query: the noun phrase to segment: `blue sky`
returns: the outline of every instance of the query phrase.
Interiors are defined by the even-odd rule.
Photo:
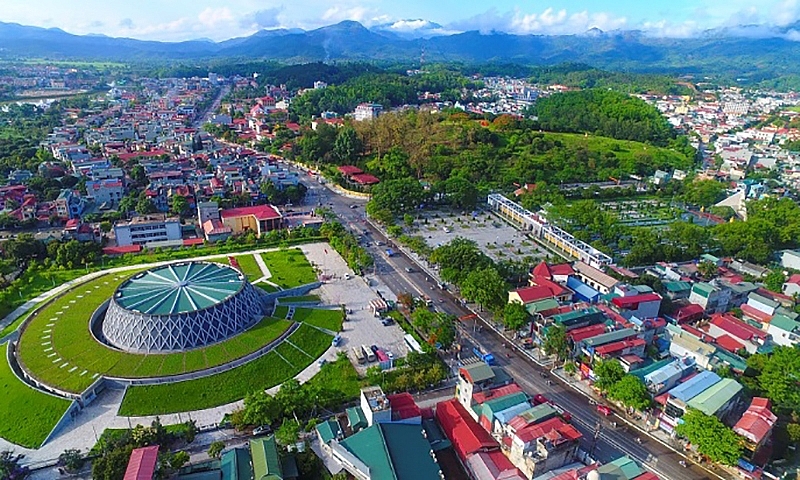
[[[680,37],[695,35],[706,29],[758,24],[766,28],[791,24],[800,18],[800,0],[536,0],[532,1],[500,0],[293,0],[239,0],[232,2],[208,0],[0,0],[0,21],[59,28],[78,34],[92,33],[134,38],[173,41],[201,38],[220,40],[250,34],[260,29],[281,27],[311,29],[349,19],[359,21],[367,26],[389,23],[398,33],[431,28],[428,23],[404,21],[410,19],[421,19],[442,25],[441,33],[471,30],[498,31],[521,34],[560,34],[581,33],[593,27],[608,31],[618,29],[641,29],[653,35]],[[793,32],[790,38],[800,38],[800,33]]]

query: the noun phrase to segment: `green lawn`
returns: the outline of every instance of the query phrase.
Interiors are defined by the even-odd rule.
[[[278,305],[277,307],[276,305],[273,315],[277,318],[285,319],[289,311],[289,307],[284,305]]]
[[[349,398],[354,399],[358,398],[362,384],[357,372],[345,354],[344,357],[339,358],[334,362],[328,363],[322,367],[319,373],[309,380],[308,384],[320,386],[320,388],[333,390],[341,392]]]
[[[269,280],[285,289],[292,288],[317,281],[317,277],[311,265],[301,250],[297,249],[287,249],[261,254],[272,275]]]
[[[330,346],[331,336],[312,327],[301,325],[288,339],[296,347],[284,342],[275,349],[293,364],[291,366],[274,351],[245,364],[225,372],[198,379],[166,384],[129,387],[120,407],[119,416],[134,416],[157,415],[210,408],[226,404],[241,399],[250,392],[268,389],[295,376],[323,354]]]
[[[293,320],[297,322],[302,322],[332,331],[339,332],[342,328],[344,315],[341,309],[332,310],[308,308],[303,308],[299,307],[295,309]]]
[[[38,448],[42,443],[70,405],[70,401],[43,393],[31,388],[16,377],[12,371],[6,360],[6,351],[2,350],[3,357],[0,361],[0,419],[0,437],[19,445],[29,448]]]
[[[307,303],[314,302],[318,303],[321,301],[319,295],[302,295],[304,296],[285,297],[281,297],[279,301],[283,304],[292,303]]]
[[[278,288],[272,285],[265,283],[261,282],[263,283],[259,283],[253,284],[268,293],[274,293],[280,291]]]
[[[264,275],[256,261],[254,255],[250,254],[248,255],[236,256],[235,258],[239,265],[243,274],[252,282],[264,276]]]
[[[106,275],[75,288],[71,292],[49,304],[31,321],[20,341],[19,355],[22,362],[34,376],[45,383],[70,392],[80,393],[93,383],[99,375],[135,378],[172,375],[199,370],[222,364],[257,350],[279,336],[292,324],[288,321],[270,318],[265,318],[245,332],[222,343],[182,353],[149,355],[126,353],[111,349],[95,341],[88,328],[89,317],[113,292],[123,280],[134,273],[128,273],[123,276]]]

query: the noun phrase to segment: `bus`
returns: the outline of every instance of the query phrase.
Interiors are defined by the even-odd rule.
[[[352,351],[356,359],[359,364],[365,364],[367,359],[362,349],[357,347],[353,347]]]
[[[373,362],[377,359],[374,353],[370,348],[365,345],[362,345],[362,347],[363,351],[366,356],[368,362]]]
[[[410,334],[406,334],[404,337],[405,342],[409,349],[411,351],[419,353],[423,353],[422,349],[420,345],[414,337]]]

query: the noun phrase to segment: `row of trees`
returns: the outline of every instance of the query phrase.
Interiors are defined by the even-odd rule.
[[[320,227],[319,232],[337,252],[344,258],[350,268],[359,273],[372,266],[374,261],[370,254],[363,247],[359,245],[358,239],[351,233],[346,230],[340,223],[333,221],[328,221]]]
[[[33,234],[20,234],[15,239],[10,239],[3,243],[3,257],[14,260],[19,267],[26,268],[35,261],[40,265],[71,269],[93,264],[99,258],[102,246],[94,242],[80,242],[76,240],[46,242],[34,238]]]

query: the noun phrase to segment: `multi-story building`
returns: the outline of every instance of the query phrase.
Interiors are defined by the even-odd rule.
[[[383,110],[383,106],[379,104],[363,103],[358,105],[355,109],[354,116],[355,121],[360,121],[371,120],[377,118],[381,114]]]
[[[114,229],[117,246],[140,245],[157,242],[181,240],[182,236],[180,223],[178,218],[171,218],[164,216],[151,215],[151,216],[134,217],[132,220],[115,224]]]
[[[689,297],[689,302],[702,306],[704,310],[707,314],[720,313],[727,311],[730,300],[731,294],[730,290],[715,286],[709,283],[700,282],[693,285]]]
[[[94,199],[97,204],[118,204],[124,195],[124,185],[122,180],[116,179],[104,179],[102,180],[94,180],[86,182],[87,196]]]

